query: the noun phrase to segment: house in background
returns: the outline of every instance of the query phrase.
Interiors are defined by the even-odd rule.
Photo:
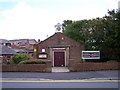
[[[9,41],[11,44],[11,48],[13,48],[16,52],[17,50],[17,53],[23,52],[26,53],[28,53],[32,58],[34,53],[33,50],[33,45],[37,43],[38,42],[34,39],[17,39],[13,40],[9,40]]]
[[[11,44],[8,40],[4,39],[0,39],[0,45],[11,46]]]
[[[24,49],[12,49],[17,53],[28,53],[28,51]]]
[[[33,49],[33,45],[38,42],[34,39],[16,39],[14,40],[9,40],[9,43],[11,43],[11,47],[14,48],[28,49]]]
[[[81,56],[82,50],[84,50],[84,45],[75,41],[72,39],[66,36],[62,33],[60,32],[56,32],[55,34],[43,41],[41,41],[41,42],[34,45],[34,58],[39,59],[45,60],[46,61],[50,61],[51,63],[51,67],[69,67],[69,65],[73,63],[77,63],[81,61],[82,61]]]
[[[36,42],[37,43],[35,39],[18,39],[12,40],[0,39],[0,63],[4,62],[2,63],[6,64],[4,63],[9,63],[12,56],[17,53],[26,53],[30,55],[31,57],[32,58],[33,58],[33,54],[34,54],[33,50],[33,46]]]
[[[1,48],[0,53],[0,63],[5,64],[9,64],[11,59],[14,54],[16,54],[16,52],[11,48],[5,45],[1,45],[0,43],[0,50]]]

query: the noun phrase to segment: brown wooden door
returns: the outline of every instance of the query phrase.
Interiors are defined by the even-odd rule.
[[[54,66],[57,67],[64,67],[65,65],[65,53],[63,52],[54,52]]]

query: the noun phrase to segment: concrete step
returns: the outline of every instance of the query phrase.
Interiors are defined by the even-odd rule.
[[[52,72],[70,72],[70,70],[66,67],[52,67]]]

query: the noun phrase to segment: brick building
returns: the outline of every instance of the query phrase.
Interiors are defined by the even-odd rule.
[[[34,58],[39,59],[46,60],[51,62],[51,67],[67,67],[72,63],[76,63],[82,61],[81,57],[81,53],[83,49],[84,51],[84,45],[77,42],[70,38],[66,36],[63,33],[57,32],[55,34],[45,40],[38,43],[34,45]]]

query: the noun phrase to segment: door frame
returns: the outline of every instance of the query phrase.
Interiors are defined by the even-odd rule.
[[[58,50],[63,50],[61,52],[64,52],[65,58],[64,56],[65,60],[64,58],[65,64],[64,68],[65,66],[66,68],[66,49],[64,48],[52,48]],[[60,51],[54,51],[53,49],[53,64],[52,62],[53,66],[54,67],[55,67],[54,62],[55,58],[54,60],[54,54],[55,52],[59,52]]]

